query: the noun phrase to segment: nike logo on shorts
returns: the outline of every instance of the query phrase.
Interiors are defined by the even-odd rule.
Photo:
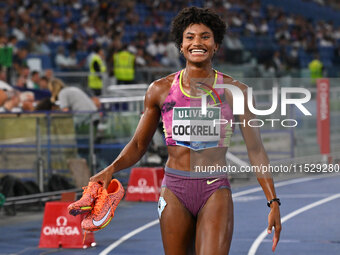
[[[97,226],[97,227],[103,224],[110,215],[111,213],[111,206],[108,211],[105,215],[101,220],[97,221],[93,219],[93,225]]]
[[[218,177],[217,179],[211,180],[212,181],[207,180],[207,184],[209,185],[217,181],[218,180],[220,179]]]

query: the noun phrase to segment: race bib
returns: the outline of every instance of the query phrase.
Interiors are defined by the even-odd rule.
[[[172,139],[176,141],[189,142],[207,142],[218,141],[220,138],[220,125],[214,125],[214,120],[219,120],[221,113],[221,109],[216,107],[207,108],[207,114],[203,116],[201,107],[173,107],[172,133]]]

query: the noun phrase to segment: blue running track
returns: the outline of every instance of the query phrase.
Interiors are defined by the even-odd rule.
[[[340,174],[331,176],[314,176],[287,181],[276,182],[276,191],[282,202],[281,211],[281,216],[284,220],[280,241],[275,254],[286,255],[340,255]],[[38,249],[43,214],[39,212],[34,217],[22,218],[4,216],[0,221],[0,255],[7,254],[25,254],[29,255],[58,254],[68,255],[87,254],[117,254],[122,255],[141,254],[156,255],[163,254],[160,230],[157,221],[157,203],[136,203],[123,201],[115,212],[115,217],[107,228],[95,233],[97,247],[85,249]],[[261,237],[261,233],[267,228],[268,209],[264,195],[258,184],[246,187],[233,189],[235,222],[233,238],[230,255],[249,255],[253,254],[264,255],[273,254],[271,250],[272,242],[272,235]]]

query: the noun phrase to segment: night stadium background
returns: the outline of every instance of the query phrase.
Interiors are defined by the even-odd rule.
[[[340,164],[340,2],[333,0],[271,0],[159,1],[41,0],[11,0],[0,2],[0,210],[1,254],[44,254],[48,253],[79,254],[77,250],[59,249],[47,250],[38,248],[45,202],[60,200],[65,192],[75,192],[78,198],[88,178],[111,163],[132,137],[142,112],[145,91],[152,81],[179,70],[186,64],[170,35],[171,21],[179,11],[188,6],[208,7],[213,9],[227,22],[227,32],[213,61],[215,69],[228,74],[253,88],[258,109],[269,109],[272,101],[272,87],[301,87],[311,91],[311,100],[305,105],[313,116],[305,116],[295,107],[290,107],[285,118],[298,120],[295,128],[286,128],[281,125],[271,126],[267,123],[260,129],[263,141],[272,165],[294,165],[300,167],[305,164]],[[278,192],[286,203],[282,210],[285,221],[295,218],[283,225],[283,232],[277,254],[340,254],[339,239],[338,201],[326,203],[339,198],[339,178],[335,171],[320,175],[306,171],[290,173],[275,173],[274,178],[279,184]],[[119,254],[163,254],[156,211],[156,203],[123,201],[109,227],[95,235],[98,247],[79,251],[90,254],[107,254],[114,249]],[[235,210],[235,233],[230,254],[256,254],[270,254],[271,237],[260,235],[266,224],[264,195],[257,193],[255,176],[251,173],[230,174],[234,194]],[[80,87],[98,108],[98,112],[62,112],[50,102],[51,93],[47,85],[52,78],[62,79],[66,86]],[[161,123],[145,156],[136,166],[141,167],[163,167],[167,157]],[[329,85],[329,129],[321,129],[318,123],[318,78],[326,78]],[[122,82],[115,73],[114,55],[126,49],[134,58],[134,79]],[[227,159],[229,164],[239,167],[249,162],[242,136],[236,128]],[[99,49],[103,52],[103,63],[107,68],[99,74],[104,85],[97,96],[89,87],[91,72],[90,65],[94,55]],[[127,169],[115,175],[127,188],[131,169]],[[281,118],[279,111],[272,114],[270,118]],[[330,149],[326,154],[323,145]],[[127,241],[120,239],[127,234]]]

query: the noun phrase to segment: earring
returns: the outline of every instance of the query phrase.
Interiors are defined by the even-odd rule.
[[[180,50],[180,54],[183,54],[183,52],[184,51]]]

